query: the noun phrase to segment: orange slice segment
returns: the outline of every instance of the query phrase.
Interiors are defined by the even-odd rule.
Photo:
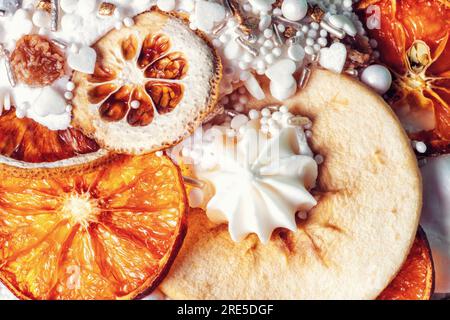
[[[403,266],[397,275],[386,289],[379,295],[378,300],[428,300],[430,299],[434,289],[434,270],[431,252],[425,233],[420,227],[411,250]]]
[[[181,244],[185,228],[186,196],[180,173],[175,165],[166,156],[147,155],[138,157],[126,156],[109,156],[90,163],[66,169],[34,170],[19,170],[4,166],[0,186],[0,280],[20,298],[27,299],[130,299],[155,288],[167,271]]]
[[[15,110],[11,109],[0,116],[0,154],[14,159],[31,163],[52,162],[70,158],[80,155],[91,153],[99,150],[97,143],[83,135],[80,131],[72,128],[66,130],[52,131],[47,128],[28,118],[18,119],[15,114]]]

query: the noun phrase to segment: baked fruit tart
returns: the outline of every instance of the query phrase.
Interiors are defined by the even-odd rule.
[[[74,125],[80,128],[87,135],[95,138],[101,146],[116,151],[136,154],[153,151],[171,146],[191,133],[214,108],[218,97],[218,87],[221,75],[221,62],[214,49],[200,32],[193,32],[181,18],[154,10],[136,16],[134,25],[130,27],[111,31],[98,41],[93,47],[97,52],[97,61],[94,73],[90,75],[78,72],[73,75],[73,81],[76,85],[73,102],[74,106]]]
[[[201,211],[190,215],[188,234],[182,249],[161,288],[170,298],[181,299],[375,299],[396,276],[407,256],[414,241],[422,204],[421,181],[416,159],[401,125],[387,104],[376,94],[351,78],[316,69],[313,73],[307,87],[290,99],[282,102],[292,113],[306,115],[312,122],[311,148],[319,152],[325,159],[320,167],[316,190],[318,201],[305,220],[298,220],[296,232],[279,229],[274,231],[269,242],[263,246],[254,234],[236,243],[231,240],[226,225],[211,223]],[[282,104],[267,94],[267,98],[259,101],[251,99],[247,106],[258,109],[268,105]]]

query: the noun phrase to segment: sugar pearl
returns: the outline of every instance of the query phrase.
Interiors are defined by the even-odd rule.
[[[259,119],[260,115],[260,112],[257,110],[256,110],[253,109],[249,111],[249,115],[248,113],[250,119],[252,120]]]
[[[352,0],[344,0],[343,3],[343,7],[348,8],[352,7]]]
[[[268,64],[270,64],[274,63],[275,59],[274,55],[272,54],[267,54],[266,56],[265,54],[265,59]]]
[[[132,100],[134,101],[131,101],[131,108],[136,109],[138,109],[140,106],[140,102],[136,100]]]
[[[319,30],[320,26],[317,22],[312,22],[310,25],[313,30]]]
[[[313,46],[315,42],[313,39],[309,38],[307,38],[306,41],[306,45],[309,46]]]
[[[286,31],[286,27],[282,24],[278,24],[277,27],[277,29],[280,31],[278,32],[284,33]]]
[[[231,121],[230,125],[233,129],[237,130],[242,126],[246,124],[249,120],[249,119],[246,115],[242,114],[235,116]]]
[[[376,64],[368,67],[362,72],[361,77],[361,81],[376,90],[379,94],[383,94],[388,91],[392,83],[392,78],[391,74],[387,68],[381,65],[376,65]]]
[[[130,27],[134,25],[134,20],[132,18],[128,17],[127,17],[123,19],[123,22],[126,27]]]
[[[66,88],[68,91],[73,91],[75,88],[75,84],[73,82],[69,81],[68,83],[67,81]]]
[[[174,0],[158,0],[156,4],[160,10],[167,11],[171,11],[175,9],[176,5],[176,1]]]
[[[268,41],[267,39],[264,43],[264,47],[271,49],[275,46],[274,45],[273,41],[272,41],[268,39]]]
[[[319,33],[320,35],[320,37],[327,37],[328,33],[326,30],[322,29],[321,29]]]
[[[315,38],[319,35],[318,34],[317,30],[312,29],[310,30],[309,30],[307,34],[308,36],[309,37],[314,39]]]
[[[65,99],[69,100],[73,99],[73,95],[74,96],[72,92],[70,91],[68,91],[64,93],[64,95]]]
[[[273,14],[276,16],[281,16],[282,14],[282,12],[280,8],[276,8],[273,10]]]
[[[70,112],[71,112],[73,108],[72,105],[68,104],[65,108],[65,111],[69,113]]]
[[[307,33],[309,31],[309,27],[307,25],[303,25],[305,26],[302,26],[301,30],[303,33]]]
[[[416,141],[413,143],[415,148],[417,152],[421,153],[425,153],[427,151],[427,147],[425,143],[421,141]]]
[[[282,105],[279,109],[279,111],[283,113],[287,113],[288,111],[288,107],[283,105],[283,107]]]
[[[268,117],[272,114],[271,113],[270,109],[266,108],[265,108],[263,109],[262,109],[261,113],[263,117]]]
[[[324,159],[322,155],[319,154],[314,157],[314,158],[317,164],[319,164],[319,165],[323,163]]]
[[[273,35],[273,30],[271,29],[265,29],[263,35],[264,33],[264,37],[267,38],[271,38]]]
[[[120,21],[116,21],[118,22],[115,22],[114,27],[117,31],[118,30],[122,29],[123,25],[124,24]]]
[[[306,46],[304,49],[305,53],[309,55],[313,55],[314,53],[314,49],[310,46]]]
[[[276,47],[276,49],[275,47],[272,51],[272,54],[276,57],[280,57],[282,53],[282,52],[281,48]]]
[[[319,37],[321,38],[317,39],[317,44],[318,44],[323,47],[325,47],[327,44],[327,39],[324,37]]]
[[[306,0],[284,0],[282,4],[281,9],[283,16],[292,21],[298,21],[302,19],[306,16],[308,9],[308,5]]]

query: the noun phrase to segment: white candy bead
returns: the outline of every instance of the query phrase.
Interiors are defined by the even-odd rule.
[[[294,44],[288,48],[288,54],[289,58],[297,62],[299,62],[303,60],[305,55],[305,51],[302,46],[298,44]]]
[[[343,7],[347,8],[351,8],[352,6],[352,0],[344,0],[343,3]]]
[[[134,25],[134,20],[132,19],[133,18],[127,17],[123,19],[123,23],[126,27],[130,27]]]
[[[236,116],[231,120],[230,127],[236,130],[239,130],[240,127],[246,124],[249,120],[249,119],[246,115],[242,114]]]
[[[273,41],[272,41],[268,39],[268,41],[267,39],[264,43],[264,47],[269,48],[267,49],[271,49],[275,46],[274,45]]]
[[[278,31],[282,33],[284,33],[286,31],[286,27],[282,24],[278,24],[277,27]]]
[[[72,92],[70,91],[68,91],[64,93],[64,96],[66,100],[72,100],[74,96]]]
[[[32,19],[33,24],[40,28],[49,28],[51,19],[50,15],[45,11],[42,10],[38,10],[34,12]]]
[[[136,100],[132,100],[130,106],[131,104],[131,108],[136,109],[138,109],[140,106],[140,102]]]
[[[275,59],[275,56],[274,55],[270,53],[270,54],[265,55],[265,57],[264,58],[267,63],[270,64],[274,63]]]
[[[312,38],[307,38],[305,42],[307,46],[313,46],[315,42]]]
[[[66,88],[68,91],[72,91],[75,89],[75,85],[74,82],[69,81],[68,83],[67,81]]]
[[[280,107],[279,110],[280,112],[285,114],[289,112],[289,110],[287,106],[284,105]]]
[[[260,117],[260,112],[257,110],[256,110],[253,109],[249,111],[249,118],[252,120],[259,119]]]
[[[314,49],[310,46],[306,46],[304,49],[305,53],[309,55],[313,55],[314,53]]]
[[[263,110],[262,108],[261,114],[263,117],[267,117],[271,116],[271,112],[269,108],[264,108]]]
[[[276,49],[275,47],[272,51],[272,54],[276,57],[280,57],[282,53],[282,52],[281,48],[276,47]]]
[[[265,29],[263,33],[265,38],[269,38],[268,39],[272,37],[273,35],[273,30],[271,29]]]
[[[421,153],[425,153],[427,151],[427,147],[425,143],[421,141],[415,141],[414,145],[417,152]]]
[[[281,7],[281,10],[284,17],[292,21],[298,21],[305,17],[307,13],[308,9],[308,5],[306,0],[284,0]]]
[[[371,87],[380,94],[383,94],[388,91],[391,86],[392,82],[392,78],[391,74],[387,68],[381,65],[372,65],[363,70],[361,77],[361,81]]]
[[[317,45],[318,43],[321,47],[325,47],[327,44],[327,39],[324,37],[319,37],[321,38],[317,39]]]
[[[271,22],[272,21],[271,16],[267,15],[262,15],[260,19],[258,27],[260,31],[264,31],[266,29],[270,26]]]
[[[166,11],[171,11],[175,9],[176,5],[176,1],[174,0],[158,0],[156,3],[157,7],[161,10]]]

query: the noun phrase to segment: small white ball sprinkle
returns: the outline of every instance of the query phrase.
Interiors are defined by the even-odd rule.
[[[276,16],[281,16],[282,14],[282,12],[280,8],[276,8],[273,10],[273,14]]]
[[[322,155],[319,154],[314,157],[314,158],[317,164],[319,164],[319,165],[323,163],[324,159]]]
[[[123,25],[122,21],[117,21],[116,23],[115,21],[114,27],[117,31],[118,30],[122,29]]]
[[[271,38],[273,35],[273,30],[271,29],[265,29],[263,33],[265,38]]]
[[[69,91],[73,91],[75,88],[75,84],[71,81],[69,81],[66,85],[66,89]]]
[[[288,107],[283,105],[283,106],[280,107],[279,110],[281,113],[285,113],[289,112],[289,111]]]
[[[425,153],[427,151],[427,147],[425,143],[421,141],[415,141],[414,146],[415,144],[415,150],[416,148],[417,152],[421,153]]]
[[[265,45],[263,46],[269,49],[271,49],[275,46],[274,45],[273,41],[272,41],[268,39],[268,40],[265,41],[263,45]]]
[[[69,113],[70,112],[71,112],[73,108],[72,105],[68,104],[65,109],[65,111]]]
[[[319,34],[320,34],[321,37],[327,37],[328,33],[326,30],[322,29],[321,29]]]
[[[227,137],[232,138],[234,138],[236,135],[236,131],[234,129],[228,128],[225,133]]]
[[[131,17],[127,17],[123,19],[123,23],[126,27],[130,27],[134,25],[134,21]]]
[[[303,33],[307,33],[309,31],[309,27],[307,25],[303,25],[305,26],[302,26],[301,30]]]
[[[282,52],[281,48],[277,47],[272,50],[272,54],[276,57],[280,57],[282,53]]]
[[[263,109],[262,109],[261,113],[263,117],[268,117],[272,114],[271,113],[270,109],[266,108],[265,108]]]
[[[282,33],[284,33],[286,31],[286,27],[282,24],[278,24],[277,27],[278,31]]]
[[[319,30],[320,26],[319,23],[315,22],[312,22],[310,25],[312,29],[317,30]]]
[[[274,55],[272,54],[267,54],[265,57],[266,62],[269,64],[270,64],[274,63],[275,59]]]
[[[140,106],[140,102],[136,100],[132,100],[134,101],[131,101],[131,108],[136,109],[138,109]]]
[[[74,96],[72,92],[70,91],[66,91],[64,94],[65,99],[68,100],[72,100]]]
[[[158,157],[162,157],[163,156],[163,152],[161,151],[156,151],[155,155]]]
[[[309,46],[313,46],[315,42],[314,39],[313,39],[309,37],[306,39],[306,45]]]
[[[306,54],[311,55],[315,54],[314,53],[314,51],[313,47],[312,47],[308,45],[309,46],[306,46],[304,50]]]
[[[252,120],[259,119],[260,115],[260,112],[257,110],[256,110],[253,109],[249,111],[249,115],[248,113],[250,119]]]

